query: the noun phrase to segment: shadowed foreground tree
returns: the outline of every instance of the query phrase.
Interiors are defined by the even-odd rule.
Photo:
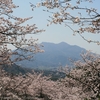
[[[45,30],[39,30],[36,26],[35,24],[31,25],[27,24],[24,23],[27,22],[27,21],[32,19],[32,17],[27,18],[23,18],[17,17],[13,15],[13,9],[17,9],[19,7],[15,5],[12,0],[0,0],[0,64],[4,64],[4,63],[8,64],[11,63],[10,59],[11,55],[18,55],[18,51],[12,52],[8,47],[9,44],[14,46],[17,49],[23,50],[23,52],[27,53],[27,51],[29,51],[33,53],[36,53],[41,51],[37,43],[37,39],[33,39],[33,38],[28,39],[27,40],[26,35],[31,34],[36,34]],[[21,55],[20,53],[20,57],[13,60],[15,61],[13,62],[22,60],[24,59],[31,58],[31,56],[27,55],[29,56]],[[27,48],[27,46],[32,46],[35,48]]]

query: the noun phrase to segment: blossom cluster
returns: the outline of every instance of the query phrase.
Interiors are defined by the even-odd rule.
[[[44,11],[52,13],[52,15],[48,18],[51,18],[47,21],[49,21],[49,25],[48,23],[47,26],[51,25],[52,23],[57,24],[66,24],[64,25],[69,27],[67,28],[69,28],[73,31],[74,35],[77,33],[82,35],[82,33],[86,33],[86,32],[94,34],[99,34],[100,32],[100,12],[98,12],[96,8],[88,7],[89,4],[97,1],[89,0],[76,0],[76,3],[72,4],[71,5],[72,1],[70,0],[62,0],[64,1],[58,0],[44,0],[42,1],[35,6],[35,7],[39,6],[37,7],[43,6],[47,8],[46,10],[42,10]],[[81,4],[85,2],[87,3],[87,7],[85,7]],[[93,43],[99,44],[100,42],[91,40],[90,42],[95,42]],[[87,42],[88,42],[88,39],[84,37]],[[56,9],[57,10],[52,10],[52,9]],[[75,30],[74,28],[73,26],[75,26]],[[77,26],[77,30],[76,28]]]
[[[14,45],[13,46],[17,49],[24,49],[25,51],[28,51],[28,49],[26,50],[23,47],[28,46],[32,46],[34,47],[33,51],[31,48],[31,52],[35,53],[41,51],[39,48],[38,43],[36,47],[36,40],[34,39],[28,39],[26,35],[31,34],[36,34],[44,31],[43,29],[39,30],[35,24],[31,25],[27,24],[27,25],[24,24],[25,22],[32,19],[32,17],[24,18],[17,17],[13,15],[13,9],[17,9],[19,7],[15,5],[12,0],[0,0],[0,64],[6,63],[10,63],[11,59],[12,58],[10,58],[12,54],[10,49],[8,49],[8,44]],[[10,50],[10,54],[9,52]]]

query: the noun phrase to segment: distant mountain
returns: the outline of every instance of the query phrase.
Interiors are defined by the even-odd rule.
[[[55,68],[61,66],[65,66],[66,64],[70,65],[70,63],[69,59],[77,60],[80,59],[80,53],[81,55],[82,51],[86,51],[85,49],[75,45],[70,45],[64,42],[62,42],[58,44],[51,43],[45,42],[42,43],[44,47],[42,49],[46,52],[42,53],[39,53],[35,55],[34,56],[34,60],[32,61],[28,61],[26,60],[16,63],[19,64],[24,67],[33,68],[48,68],[46,69],[51,68]]]

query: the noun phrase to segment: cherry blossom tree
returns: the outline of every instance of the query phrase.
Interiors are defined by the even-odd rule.
[[[59,91],[60,89],[58,88],[60,87],[56,88],[58,86],[57,83],[55,81],[51,81],[50,78],[51,77],[42,76],[42,74],[38,74],[34,72],[34,74],[28,73],[25,75],[21,75],[13,76],[15,75],[10,75],[2,70],[0,70],[0,72],[3,72],[1,73],[0,74],[0,99],[13,99],[24,100],[22,99],[27,100],[27,99],[31,100],[29,99],[34,100],[57,100],[55,99],[60,97],[58,95],[60,91]]]
[[[66,68],[62,70],[66,73],[66,77],[63,81],[64,84],[69,87],[75,87],[78,91],[78,95],[79,93],[82,99],[83,100],[83,99],[94,100],[99,100],[100,98],[100,55],[93,54],[89,52],[85,53],[84,53],[81,55],[82,59],[82,60],[77,61],[74,63],[75,67],[76,68],[71,69],[69,73],[69,71],[68,66],[64,67]]]
[[[42,32],[45,30],[39,30],[35,24],[31,25],[27,24],[27,25],[23,23],[27,22],[27,21],[32,19],[32,17],[24,18],[17,17],[13,15],[13,10],[18,8],[19,7],[15,5],[12,0],[0,0],[0,64],[9,63],[11,63],[11,58],[10,60],[11,55],[18,55],[18,52],[17,51],[13,52],[8,47],[9,44],[14,46],[17,49],[23,50],[23,52],[27,53],[27,51],[29,51],[33,53],[41,52],[41,51],[38,44],[37,43],[37,39],[33,39],[33,38],[28,39],[27,40],[26,35],[31,34],[36,34],[40,32]],[[18,61],[32,57],[28,55],[27,56],[23,55],[20,55],[20,57],[15,59],[14,61]],[[27,46],[32,46],[35,48],[27,48]]]
[[[17,75],[15,76],[7,73],[2,70],[0,70],[1,74],[0,72],[0,99],[9,99],[26,100],[28,99],[33,100],[82,100],[80,94],[81,89],[76,87],[75,85],[75,87],[71,87],[71,85],[65,84],[68,82],[64,79],[56,81],[53,81],[49,78],[51,77],[42,76],[42,74],[39,74],[34,72],[34,74],[28,73],[24,75]],[[73,80],[70,79],[70,84]]]
[[[98,0],[74,0],[76,1],[70,0],[42,0],[39,4],[38,2],[36,6],[31,3],[31,6],[33,10],[36,7],[42,7],[40,6],[46,7],[42,10],[45,11],[52,14],[53,15],[49,16],[48,21],[49,23],[46,25],[48,26],[52,24],[63,24],[69,28],[73,31],[73,35],[79,34],[83,39],[90,43],[93,42],[99,45],[100,45],[100,41],[98,40],[88,40],[86,37],[85,38],[83,33],[99,34],[100,32],[100,13],[96,7],[90,7],[89,5],[92,3],[96,2],[100,3],[99,2]],[[75,26],[75,30],[74,28]]]

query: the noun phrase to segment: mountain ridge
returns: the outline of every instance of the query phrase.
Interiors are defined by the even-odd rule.
[[[20,64],[24,67],[36,68],[41,67],[56,68],[60,66],[65,66],[66,64],[70,65],[70,61],[69,63],[68,59],[71,58],[75,60],[76,60],[80,59],[80,55],[82,52],[83,51],[85,52],[86,50],[85,49],[75,45],[71,45],[67,43],[63,42],[57,44],[48,42],[42,42],[41,44],[45,47],[40,48],[42,49],[46,52],[42,53],[39,53],[35,55],[34,54],[34,59],[36,60],[31,61],[27,61],[27,60],[19,62],[16,64]]]

